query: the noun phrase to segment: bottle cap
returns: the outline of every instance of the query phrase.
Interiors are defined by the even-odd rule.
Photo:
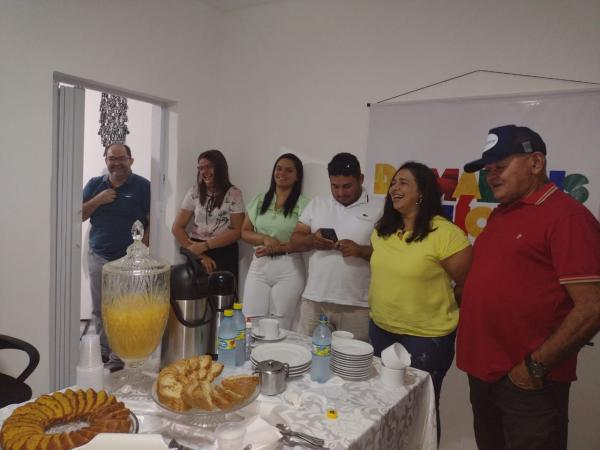
[[[224,316],[227,317],[232,317],[233,315],[233,310],[231,309],[228,309],[224,310]]]
[[[334,409],[328,409],[326,413],[327,418],[330,419],[337,419],[338,417],[338,412]]]
[[[328,318],[325,314],[321,314],[319,320],[319,322],[323,323],[327,323],[328,322]]]
[[[238,302],[235,302],[233,305],[233,309],[236,310],[241,310],[242,308],[242,304]]]

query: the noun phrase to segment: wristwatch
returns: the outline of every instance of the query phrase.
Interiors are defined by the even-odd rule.
[[[549,370],[548,368],[544,366],[541,362],[535,361],[531,356],[531,354],[528,354],[525,359],[525,364],[527,368],[529,373],[532,377],[539,378],[539,379],[544,378],[548,374]]]

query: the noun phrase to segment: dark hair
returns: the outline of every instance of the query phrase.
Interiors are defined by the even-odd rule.
[[[425,239],[429,233],[435,231],[436,228],[431,228],[431,223],[434,216],[438,215],[442,215],[441,194],[436,177],[432,170],[424,164],[412,161],[404,163],[394,174],[394,178],[399,171],[404,169],[409,170],[415,179],[420,195],[420,206],[411,235],[405,242],[421,241]],[[388,187],[388,192],[385,199],[384,209],[382,217],[376,224],[375,228],[379,237],[387,237],[396,232],[404,228],[404,222],[401,214],[394,209],[392,200]]]
[[[233,186],[229,179],[228,168],[227,162],[223,154],[219,150],[213,149],[202,152],[198,158],[198,162],[202,159],[207,159],[212,163],[214,170],[213,192],[214,198],[211,205],[207,205],[207,210],[212,211],[215,207],[219,208],[221,206],[227,191]],[[207,202],[207,186],[201,178],[199,170],[198,169],[197,180],[198,192],[200,204],[204,206]]]
[[[107,153],[110,147],[114,145],[122,145],[125,149],[129,158],[133,157],[132,156],[130,147],[124,143],[120,142],[113,142],[105,147],[103,156],[106,157],[107,155]]]
[[[359,179],[361,175],[360,165],[358,159],[353,155],[349,153],[337,153],[332,159],[328,165],[328,176],[352,176]]]
[[[303,178],[303,165],[300,159],[295,155],[291,153],[287,153],[280,156],[276,161],[273,167],[269,190],[265,193],[262,205],[260,211],[260,215],[264,214],[268,209],[273,199],[275,193],[276,187],[275,179],[274,175],[276,167],[279,161],[283,159],[288,159],[292,161],[295,167],[297,174],[297,181],[293,184],[292,189],[284,204],[284,216],[286,217],[291,214],[297,202],[302,190]]]

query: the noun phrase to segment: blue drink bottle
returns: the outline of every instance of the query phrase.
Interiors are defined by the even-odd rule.
[[[318,324],[313,333],[312,340],[312,353],[311,378],[313,380],[321,383],[325,382],[329,379],[330,375],[331,343],[332,337],[328,324],[328,319],[326,315],[321,315]]]
[[[236,337],[237,333],[235,323],[233,317],[233,310],[227,308],[224,312],[224,318],[220,325],[218,332],[218,361],[228,366],[236,366]]]
[[[234,312],[233,317],[236,329],[236,366],[240,366],[243,365],[246,359],[246,321],[242,311],[242,304],[237,302],[233,304]]]

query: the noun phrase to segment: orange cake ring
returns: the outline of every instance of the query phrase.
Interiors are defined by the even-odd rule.
[[[91,389],[74,391],[69,388],[65,391],[41,396],[34,401],[16,408],[11,415],[4,422],[0,431],[0,447],[4,450],[69,450],[84,445],[99,433],[128,433],[132,428],[136,433],[139,426],[137,419],[134,414],[112,395],[107,394],[104,390],[97,392]],[[84,422],[88,424],[76,430],[53,433],[48,432],[50,428],[74,422]]]

